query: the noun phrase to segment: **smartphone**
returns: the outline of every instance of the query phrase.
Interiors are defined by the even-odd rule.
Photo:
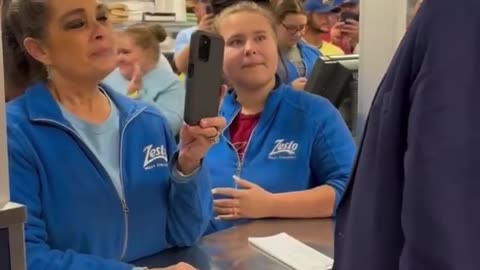
[[[348,19],[352,19],[356,21],[359,21],[359,15],[355,13],[346,11],[341,13],[341,21],[347,24],[350,23],[346,20]]]
[[[224,40],[221,36],[208,32],[198,30],[192,34],[190,45],[190,49],[188,69],[186,79],[186,89],[185,102],[184,121],[190,125],[198,125],[201,119],[206,118],[214,117],[218,116],[218,111],[219,107],[221,86],[223,79]]]

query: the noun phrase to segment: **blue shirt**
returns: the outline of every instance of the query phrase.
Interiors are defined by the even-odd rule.
[[[183,123],[185,97],[185,86],[174,73],[167,70],[160,64],[142,77],[143,88],[139,92],[139,98],[140,100],[156,107],[165,117],[173,133],[177,135]],[[104,79],[104,83],[119,92],[126,94],[129,82],[130,81],[122,76],[118,68],[117,68]]]
[[[182,30],[179,32],[178,33],[175,42],[175,55],[177,54],[183,49],[187,46],[189,45],[192,34],[199,28],[197,26],[193,26]]]
[[[120,118],[118,109],[106,94],[109,101],[111,110],[107,119],[102,123],[98,125],[92,124],[81,119],[71,113],[62,106],[60,106],[63,115],[83,140],[99,161],[106,170],[120,197],[124,199],[123,185],[122,185],[119,171],[120,159],[119,155],[120,151],[119,147],[120,123]]]

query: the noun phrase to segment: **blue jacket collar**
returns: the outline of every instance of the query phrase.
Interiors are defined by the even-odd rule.
[[[50,93],[44,83],[37,83],[27,89],[24,94],[26,101],[26,109],[28,114],[29,120],[33,121],[44,120],[50,120],[66,124],[68,124],[63,115],[59,106]],[[119,109],[121,119],[126,119],[131,115],[140,110],[146,108],[132,101],[104,85],[99,85],[107,94]]]
[[[276,76],[276,84],[273,90],[268,95],[264,109],[261,115],[260,122],[263,119],[269,119],[273,115],[277,108],[280,103],[284,91],[285,85],[283,84],[278,76]],[[236,95],[234,89],[230,89],[224,97],[220,113],[225,118],[227,123],[227,127],[238,113],[240,109],[240,105],[236,99]]]

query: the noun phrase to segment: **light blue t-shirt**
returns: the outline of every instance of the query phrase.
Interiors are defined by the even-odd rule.
[[[189,45],[192,34],[199,28],[197,26],[193,26],[182,30],[180,32],[179,31],[175,40],[175,55],[177,54],[184,48],[188,45]]]
[[[120,177],[120,124],[120,117],[118,109],[108,96],[106,95],[109,100],[111,109],[110,114],[104,122],[98,125],[89,123],[77,117],[60,105],[60,108],[64,117],[72,126],[76,132],[85,143],[105,169],[122,200],[124,199],[124,193],[122,183]]]

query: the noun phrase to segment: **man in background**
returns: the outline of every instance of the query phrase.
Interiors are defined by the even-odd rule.
[[[342,10],[342,12],[350,12],[357,15],[358,16],[360,15],[359,0],[342,0],[341,3],[340,7]]]
[[[335,55],[342,55],[345,53],[341,48],[326,40],[324,36],[329,34],[333,26],[337,21],[338,14],[341,10],[336,1],[334,0],[306,0],[304,6],[305,11],[308,19],[304,37],[305,41],[315,47],[319,48],[321,54],[326,56]]]
[[[327,36],[324,40],[332,42],[335,45],[339,47],[347,54],[357,53],[358,49],[357,46],[359,42],[359,19],[360,13],[359,4],[359,0],[340,0],[340,7],[341,11],[339,17],[337,21],[331,29],[328,38]]]

